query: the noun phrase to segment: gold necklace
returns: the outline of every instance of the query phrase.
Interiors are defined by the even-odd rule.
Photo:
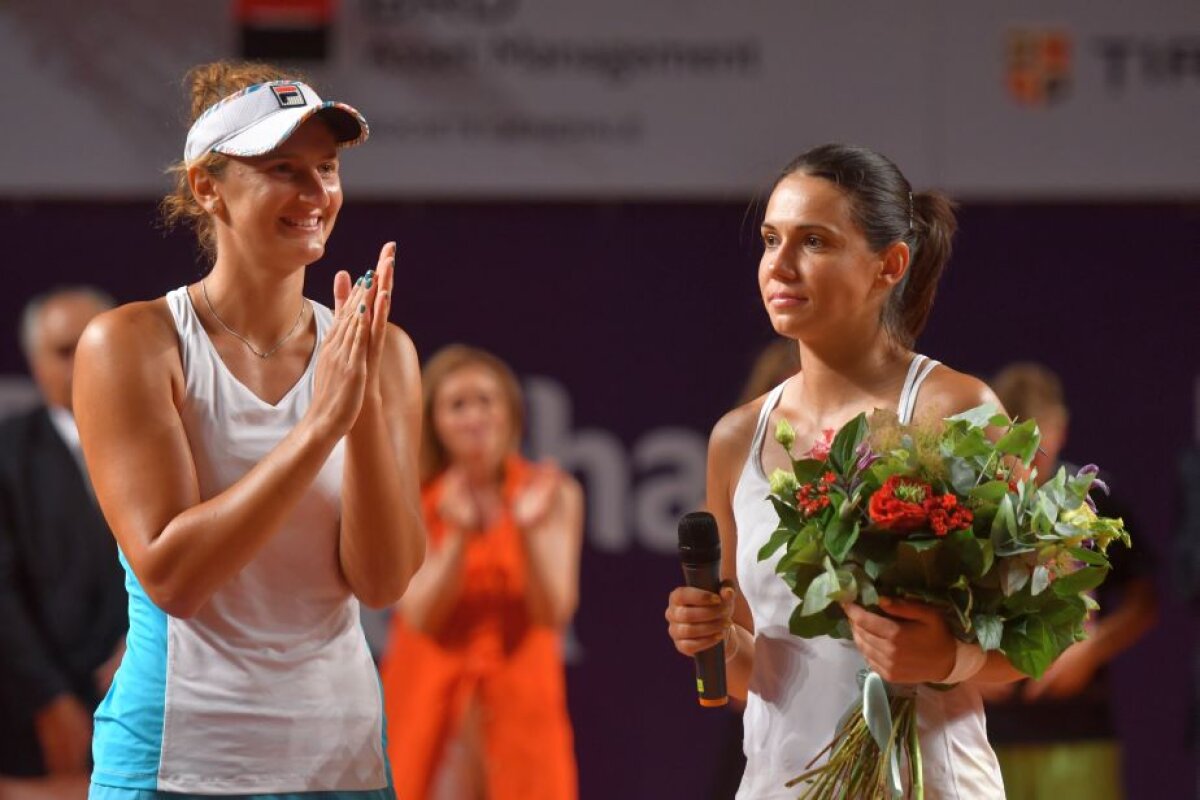
[[[272,355],[297,332],[303,317],[306,303],[302,302],[299,315],[289,332],[272,347],[264,352],[259,350],[244,336],[235,331],[220,318],[212,304],[206,287],[206,279],[201,279],[202,293],[209,311],[214,318],[221,326],[226,331],[242,342],[253,354],[262,359],[266,359]]]

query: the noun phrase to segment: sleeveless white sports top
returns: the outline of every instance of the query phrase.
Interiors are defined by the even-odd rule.
[[[291,515],[245,568],[221,587],[191,619],[171,618],[152,604],[126,564],[131,623],[128,652],[112,689],[97,713],[94,781],[107,785],[200,794],[244,794],[377,789],[386,786],[381,694],[376,673],[359,621],[359,606],[342,577],[338,562],[343,446],[340,442]],[[185,287],[166,295],[178,330],[186,388],[181,414],[196,469],[201,499],[213,497],[232,485],[269,453],[300,420],[311,402],[316,354],[294,387],[274,406],[256,396],[227,369],[199,321]],[[333,320],[329,308],[313,303],[318,346]]]
[[[744,716],[744,747],[747,763],[737,800],[794,800],[800,789],[787,790],[784,783],[806,771],[806,764],[829,743],[841,718],[860,693],[856,675],[866,665],[852,641],[829,638],[803,639],[790,635],[788,621],[798,599],[774,570],[777,557],[759,563],[757,553],[778,524],[778,517],[768,500],[769,488],[760,458],[770,415],[782,395],[786,380],[764,399],[750,451],[732,498],[737,533],[737,573],[741,590],[751,610],[755,627],[754,662]],[[925,795],[928,800],[991,800],[1005,796],[996,758],[987,741],[982,701],[976,689],[962,685],[945,692],[921,687],[918,691],[918,728],[924,762]],[[903,423],[910,422],[919,388],[938,362],[916,354],[910,366],[897,411]]]

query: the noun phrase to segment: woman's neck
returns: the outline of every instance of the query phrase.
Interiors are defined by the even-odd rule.
[[[254,342],[269,344],[279,340],[294,328],[298,317],[302,312],[304,271],[302,267],[287,273],[276,273],[265,270],[249,268],[236,260],[219,257],[213,268],[203,280],[202,290],[220,322]]]
[[[802,368],[798,377],[805,415],[811,417],[816,428],[823,428],[840,424],[848,409],[858,409],[867,401],[873,401],[891,393],[906,369],[912,353],[894,341],[881,326],[860,335],[843,335],[814,342],[799,341]]]

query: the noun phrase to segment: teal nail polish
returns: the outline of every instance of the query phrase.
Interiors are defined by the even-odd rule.
[[[367,289],[371,289],[373,285],[373,279],[368,279],[365,285]]]
[[[366,308],[366,304],[360,304],[359,307],[358,311],[360,314],[365,313]]]

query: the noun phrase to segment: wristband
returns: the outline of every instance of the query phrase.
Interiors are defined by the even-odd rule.
[[[967,681],[979,672],[987,662],[987,655],[977,644],[964,642],[956,639],[955,663],[950,673],[938,683],[945,684],[958,684]]]

